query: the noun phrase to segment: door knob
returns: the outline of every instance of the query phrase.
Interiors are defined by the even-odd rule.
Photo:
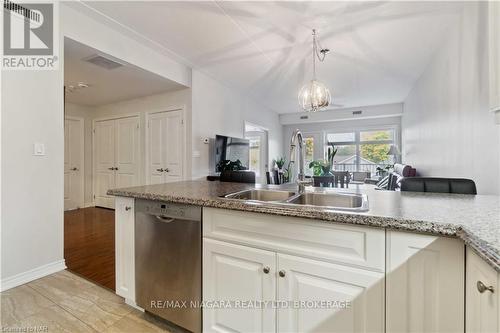
[[[119,168],[118,167],[114,167],[114,170],[119,170]]]
[[[281,277],[285,277],[286,273],[285,270],[280,270],[279,273],[280,278]]]
[[[70,170],[74,171],[78,171],[78,168],[75,167]]]
[[[162,172],[165,170],[162,168],[158,169],[156,169],[156,171],[161,172]]]
[[[109,167],[108,170],[114,170],[114,167]]]
[[[265,266],[264,268],[263,266],[263,271],[266,275],[267,274],[270,272],[270,267],[269,266]]]
[[[125,210],[127,211],[131,210],[131,206],[125,206]]]
[[[477,281],[477,285],[476,283],[477,288],[480,293],[484,293],[486,291],[490,291],[488,292],[494,293],[494,287],[492,286],[487,286],[481,281]]]
[[[166,172],[169,172],[169,169],[167,168],[166,167],[164,171]]]

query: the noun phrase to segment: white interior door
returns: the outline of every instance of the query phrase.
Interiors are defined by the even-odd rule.
[[[147,120],[148,125],[147,158],[147,180],[148,184],[155,184],[183,180],[183,156],[184,144],[182,110],[176,110],[174,111],[168,111],[150,114]]]
[[[165,112],[165,120],[164,124],[165,128],[164,132],[165,136],[164,144],[165,143],[164,157],[165,181],[167,182],[180,181],[183,177],[183,146],[184,148],[182,130],[183,123],[181,110]]]
[[[139,181],[140,146],[139,145],[139,117],[130,117],[115,120],[114,128],[115,132],[115,183],[115,188],[129,187],[138,185]]]
[[[165,127],[164,123],[165,121],[163,113],[157,113],[155,114],[149,115],[148,120],[148,155],[147,176],[147,180],[148,184],[159,184],[165,182],[164,177],[163,158],[164,144],[164,133]]]
[[[113,120],[95,121],[94,134],[94,187],[95,205],[109,208],[113,208],[113,197],[106,194],[109,188],[115,188],[115,121]]]
[[[84,137],[83,132],[83,119],[77,118],[66,118],[65,121],[64,142],[65,146],[64,157],[64,209],[69,210],[83,207],[84,203],[84,185],[83,162]]]

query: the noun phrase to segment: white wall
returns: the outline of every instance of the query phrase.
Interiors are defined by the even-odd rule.
[[[11,71],[2,73],[1,102],[2,109],[1,136],[2,153],[1,168],[2,231],[1,236],[1,270],[2,288],[8,288],[64,267],[63,258],[63,203],[64,199],[63,186],[64,163],[63,90],[63,71],[64,65],[61,60],[59,70],[49,71]],[[63,59],[63,41],[66,36],[100,50],[118,58],[187,86],[190,85],[191,69],[170,59],[165,55],[145,46],[133,39],[127,37],[106,25],[81,14],[61,3],[60,7],[60,52],[59,59]],[[32,156],[34,142],[46,143],[47,155],[42,157]]]
[[[277,113],[258,104],[249,97],[214,80],[203,73],[193,70],[192,77],[192,102],[193,174],[193,179],[205,177],[214,170],[209,170],[209,145],[203,143],[203,138],[212,138],[217,134],[239,137],[244,137],[244,122],[247,121],[265,128],[269,129],[269,161],[282,154],[282,127]]]
[[[65,103],[65,116],[70,116],[83,118],[84,124],[84,159],[83,163],[84,167],[84,202],[85,206],[91,205],[93,202],[92,173],[93,166],[92,163],[92,123],[94,108],[92,107],[78,105],[70,103]]]
[[[346,108],[307,113],[305,112],[299,112],[283,114],[280,115],[280,123],[284,125],[288,125],[312,123],[317,123],[352,120],[357,121],[365,119],[371,119],[393,117],[401,116],[403,112],[403,103],[394,103],[392,104],[387,104],[367,106],[363,106],[351,108]],[[353,112],[358,112],[361,111],[361,114],[353,114]]]
[[[449,38],[445,41],[404,102],[404,114],[402,119],[403,137],[403,161],[416,167],[418,173],[423,176],[462,177],[475,179],[479,193],[500,194],[499,136],[500,126],[494,124],[494,115],[488,111],[487,34],[487,3],[471,3],[465,3],[460,22],[451,30]]]
[[[2,289],[7,288],[24,277],[17,275],[37,268],[47,271],[64,268],[63,257],[63,204],[64,200],[63,187],[64,162],[63,157],[64,142],[63,119],[63,88],[62,71],[27,71],[6,71],[2,72],[1,135],[2,152],[1,175],[2,206],[1,245],[1,267]],[[33,146],[35,142],[46,144],[46,156],[33,156]],[[34,271],[31,276],[38,274]]]

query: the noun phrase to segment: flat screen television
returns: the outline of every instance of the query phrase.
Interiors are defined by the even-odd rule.
[[[245,139],[225,136],[220,135],[216,135],[214,146],[215,158],[215,172],[217,173],[221,172],[220,166],[222,162],[228,160],[232,162],[236,162],[239,160],[244,169],[241,170],[248,170],[249,166],[249,153],[250,145],[249,140]]]

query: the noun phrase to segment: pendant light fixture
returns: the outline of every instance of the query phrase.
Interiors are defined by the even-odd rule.
[[[330,49],[325,48],[321,48],[319,43],[316,38],[316,30],[312,29],[313,43],[313,76],[312,80],[301,88],[298,95],[299,103],[303,110],[309,112],[315,112],[328,106],[331,102],[331,96],[327,87],[322,83],[316,80],[316,58],[322,63]]]

